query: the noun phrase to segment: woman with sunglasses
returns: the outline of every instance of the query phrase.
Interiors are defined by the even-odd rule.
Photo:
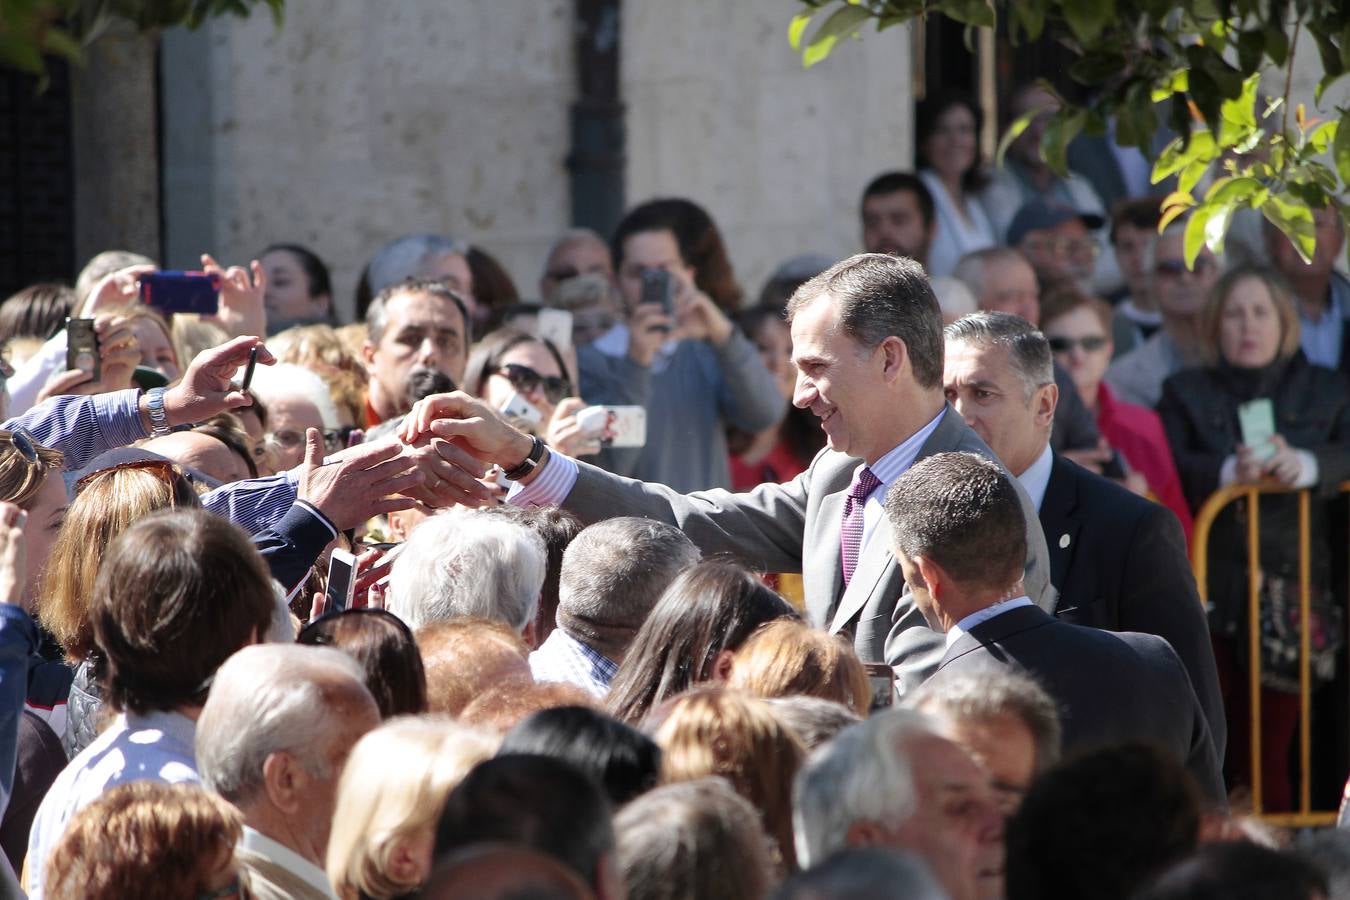
[[[496,410],[503,411],[524,430],[541,437],[550,447],[569,455],[587,455],[599,452],[599,443],[581,433],[575,414],[586,406],[574,393],[574,384],[564,357],[551,341],[511,328],[502,328],[487,335],[473,348],[466,368],[467,378],[464,390],[483,399]],[[536,423],[533,413],[522,416],[506,409],[514,394],[523,399],[539,413]]]
[[[1126,484],[1140,493],[1149,494],[1176,514],[1189,541],[1193,521],[1162,422],[1154,410],[1118,399],[1103,378],[1113,353],[1112,332],[1113,310],[1103,301],[1085,294],[1070,286],[1062,286],[1047,292],[1041,301],[1041,326],[1056,361],[1069,373],[1085,406],[1093,415],[1103,439],[1120,455],[1127,469]]]

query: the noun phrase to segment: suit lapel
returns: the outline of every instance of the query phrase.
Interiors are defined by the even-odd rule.
[[[861,548],[857,567],[841,599],[830,626],[831,633],[837,632],[846,626],[866,605],[874,590],[883,577],[896,563],[889,545],[889,527],[885,521],[880,521],[865,546]]]
[[[1062,588],[1077,545],[1082,522],[1078,514],[1077,480],[1071,468],[1072,463],[1055,454],[1051,474],[1039,512],[1039,518],[1045,535],[1050,561],[1050,582],[1058,589]]]
[[[804,593],[807,600],[809,619],[817,627],[829,626],[842,591],[842,564],[840,552],[840,529],[847,487],[823,498],[814,523],[813,533],[802,544],[809,556],[803,560]]]

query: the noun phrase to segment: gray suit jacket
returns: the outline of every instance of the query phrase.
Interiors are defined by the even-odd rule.
[[[793,482],[764,485],[742,495],[716,489],[682,495],[664,486],[626,479],[579,462],[580,476],[563,506],[588,523],[619,515],[643,516],[680,527],[706,556],[726,556],[765,572],[802,572],[808,618],[815,626],[852,634],[855,648],[865,662],[885,662],[895,667],[902,692],[918,684],[934,670],[944,647],[943,635],[929,629],[905,589],[902,573],[891,551],[889,529],[879,526],[862,549],[853,578],[844,591],[840,555],[840,529],[846,492],[861,461],[826,448]],[[1036,509],[1018,485],[1027,530],[1028,550],[1025,583],[1027,594],[1048,611],[1054,610],[1055,594],[1049,582],[1048,553]],[[943,419],[920,450],[918,459],[949,451],[975,452],[995,461],[995,455],[948,404]]]

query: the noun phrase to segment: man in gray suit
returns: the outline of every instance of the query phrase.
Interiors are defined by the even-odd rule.
[[[1218,757],[1207,720],[1181,660],[1169,644],[1157,635],[1108,631],[1061,622],[1035,606],[1022,592],[1022,562],[1025,554],[1020,505],[1013,478],[986,459],[969,453],[944,453],[918,462],[891,487],[884,504],[897,556],[916,605],[933,628],[945,634],[946,649],[931,684],[969,672],[1024,670],[1044,688],[1059,707],[1065,753],[1139,740],[1154,743],[1189,769],[1213,802],[1222,806],[1225,795]]]
[[[940,657],[941,637],[929,629],[904,590],[903,577],[892,554],[881,504],[885,491],[917,458],[960,449],[995,459],[991,451],[945,402],[942,385],[943,343],[941,314],[923,268],[913,260],[882,254],[862,254],[842,261],[801,286],[787,305],[798,377],[793,403],[818,415],[829,444],[802,475],[785,484],[766,484],[742,495],[716,489],[683,495],[663,486],[621,478],[546,450],[542,443],[510,427],[482,404],[462,394],[439,395],[422,401],[405,422],[401,436],[409,442],[431,435],[454,441],[439,452],[465,469],[455,483],[438,487],[442,495],[473,503],[486,495],[471,476],[481,474],[482,461],[498,462],[517,483],[510,500],[517,505],[561,505],[587,523],[618,515],[651,517],[680,527],[706,555],[727,555],[764,572],[803,572],[808,616],[814,625],[851,634],[861,659],[895,665],[903,687],[916,685]],[[1054,604],[1043,534],[1030,501],[1021,495],[1026,536],[1026,584],[1029,595],[1049,611]]]

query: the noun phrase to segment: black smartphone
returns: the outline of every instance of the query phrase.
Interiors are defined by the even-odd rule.
[[[66,369],[78,369],[90,374],[93,381],[99,381],[101,377],[100,341],[95,329],[95,320],[91,318],[66,318],[67,338],[67,352]]]
[[[642,288],[640,302],[644,304],[655,304],[660,306],[665,315],[674,315],[673,296],[674,283],[670,273],[663,269],[643,269],[641,273]]]
[[[201,272],[161,271],[142,275],[139,280],[141,298],[145,303],[166,314],[179,313],[192,313],[204,315],[215,315],[218,311],[221,280],[218,275]]]
[[[337,612],[350,608],[354,595],[356,576],[356,558],[352,553],[335,548],[331,552],[326,587],[324,613]]]
[[[259,347],[256,344],[251,350],[242,383],[241,390],[248,391],[254,374],[258,356]]]

